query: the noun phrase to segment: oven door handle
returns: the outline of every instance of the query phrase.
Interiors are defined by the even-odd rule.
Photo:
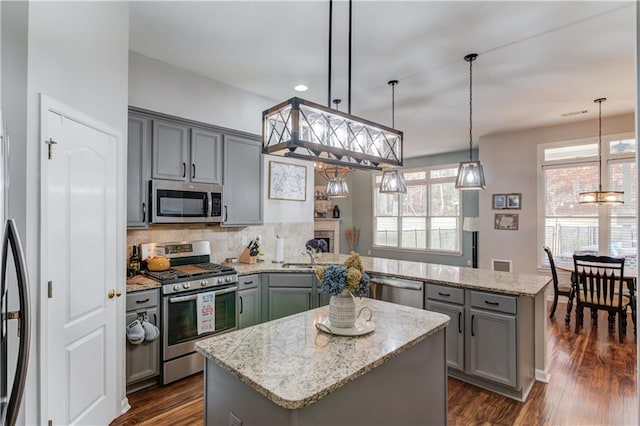
[[[195,295],[182,296],[169,298],[169,303],[175,303],[196,300],[198,296],[197,294],[193,294]],[[238,291],[238,286],[234,286],[221,290],[217,291],[213,291],[214,295],[220,295]]]

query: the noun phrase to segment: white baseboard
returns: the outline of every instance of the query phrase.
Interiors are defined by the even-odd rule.
[[[126,413],[131,407],[129,403],[128,404],[128,399],[129,398],[125,397],[124,398],[121,402],[121,415]]]
[[[546,371],[544,370],[535,369],[535,380],[543,383],[549,383],[551,375]]]

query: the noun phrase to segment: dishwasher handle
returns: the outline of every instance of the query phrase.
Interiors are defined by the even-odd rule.
[[[419,291],[423,291],[424,286],[422,282],[418,281],[414,281],[383,277],[371,277],[369,282],[377,284],[401,289]]]

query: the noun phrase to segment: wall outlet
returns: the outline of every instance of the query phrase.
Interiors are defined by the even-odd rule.
[[[229,426],[242,426],[242,422],[234,413],[230,412],[229,413]]]
[[[467,266],[472,266],[472,262],[469,258],[469,260],[467,260]]]
[[[371,253],[371,250],[368,250],[368,254],[370,257]]]
[[[248,244],[248,239],[247,235],[242,234],[244,235],[241,236],[241,243],[243,247],[246,247]]]

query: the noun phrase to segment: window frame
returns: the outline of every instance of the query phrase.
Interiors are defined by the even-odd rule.
[[[376,226],[377,220],[376,208],[377,192],[380,184],[376,182],[376,178],[382,176],[382,172],[373,173],[371,178],[372,186],[372,203],[371,207],[372,215],[372,249],[394,251],[398,252],[437,255],[461,256],[463,253],[463,232],[462,228],[463,216],[463,191],[458,189],[459,208],[457,216],[446,216],[449,217],[455,217],[457,222],[457,250],[452,250],[432,249],[428,248],[430,242],[431,222],[432,221],[430,200],[431,195],[430,186],[434,184],[443,183],[455,183],[457,176],[457,172],[459,163],[438,165],[409,168],[405,168],[401,171],[405,174],[417,172],[425,172],[425,179],[407,181],[407,186],[416,185],[425,185],[427,188],[427,213],[425,217],[427,240],[425,249],[415,248],[407,248],[401,247],[402,221],[402,207],[399,194],[394,196],[398,197],[397,215],[385,216],[379,216],[396,218],[397,222],[398,242],[397,246],[376,245]],[[430,176],[432,170],[455,169],[453,176],[432,178]]]
[[[598,155],[571,159],[551,160],[545,161],[545,149],[594,144],[598,144],[598,136],[538,144],[537,149],[537,171],[538,175],[537,194],[538,207],[537,212],[537,233],[538,247],[540,247],[537,264],[539,269],[549,269],[548,259],[541,248],[545,243],[546,196],[545,177],[545,168],[561,168],[576,165],[598,164]],[[617,163],[635,163],[638,152],[638,140],[633,132],[602,135],[602,151],[600,173],[602,177],[603,186],[607,189],[610,176],[610,165]],[[611,215],[609,206],[598,207],[597,221],[598,225],[598,245],[600,253],[609,253],[610,237],[610,230]],[[636,152],[616,153],[610,153],[610,143],[614,141],[632,139],[636,141]],[[636,210],[636,220],[638,211]]]

